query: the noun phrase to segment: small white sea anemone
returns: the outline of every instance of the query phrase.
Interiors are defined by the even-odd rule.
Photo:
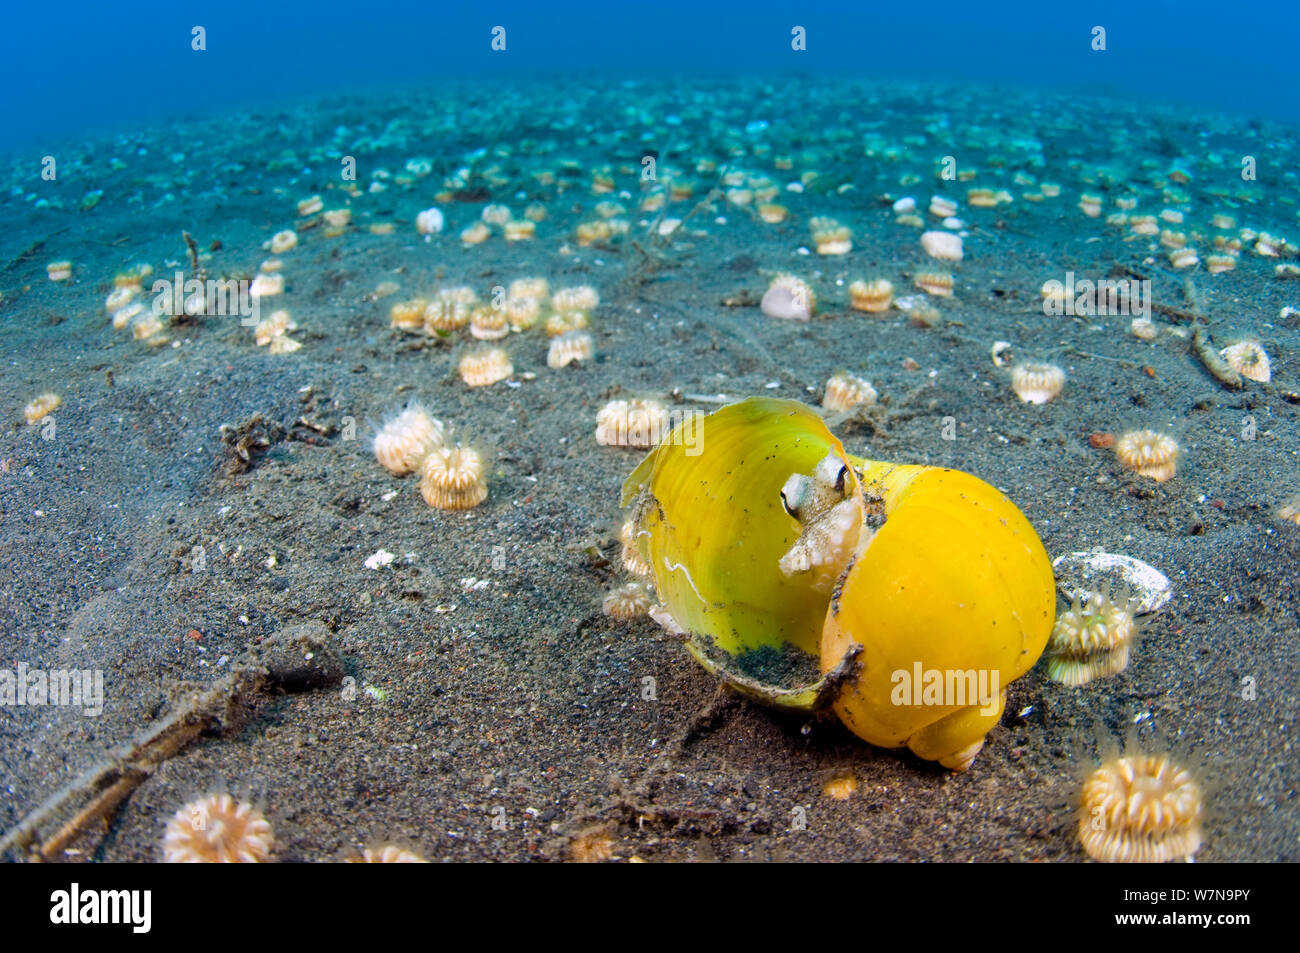
[[[43,393],[27,404],[24,409],[24,417],[29,425],[33,425],[39,422],[59,408],[63,402],[60,395],[53,393]]]
[[[1130,324],[1130,333],[1135,337],[1141,340],[1153,340],[1159,336],[1159,329],[1152,320],[1140,315],[1134,317]]]
[[[573,363],[580,363],[592,360],[594,347],[591,335],[581,331],[570,331],[552,339],[548,349],[547,364],[552,370],[566,367]]]
[[[485,224],[503,226],[512,219],[512,213],[508,206],[497,204],[489,204],[483,208],[481,215],[481,219]]]
[[[921,243],[925,251],[930,257],[941,260],[960,261],[963,257],[963,243],[960,236],[951,232],[941,231],[927,231],[921,235]]]
[[[490,237],[491,232],[487,225],[480,221],[473,223],[461,231],[460,238],[463,244],[472,245],[483,243]]]
[[[433,418],[418,401],[412,401],[399,414],[387,420],[375,435],[372,445],[377,461],[393,474],[401,476],[415,471],[426,457],[435,449],[442,446],[445,438],[445,426]]]
[[[249,294],[255,297],[267,297],[282,293],[284,288],[284,275],[278,274],[259,274],[255,276],[249,288]]]
[[[282,254],[295,248],[298,243],[298,237],[295,231],[291,230],[284,230],[276,233],[271,239],[268,246],[270,251],[274,254]]]
[[[917,273],[914,277],[915,286],[930,295],[949,297],[953,296],[954,282],[953,276],[949,273],[924,271]]]
[[[429,863],[425,859],[411,850],[389,844],[376,848],[364,848],[359,856],[348,857],[348,863]]]
[[[505,239],[509,242],[534,239],[536,230],[535,223],[529,220],[512,220],[504,223],[504,231]]]
[[[1158,482],[1164,482],[1172,478],[1176,473],[1180,447],[1172,436],[1148,429],[1138,431],[1130,431],[1119,437],[1115,444],[1115,454],[1122,465],[1142,476],[1148,477]]]
[[[634,399],[630,401],[620,400],[610,401],[598,412],[595,439],[600,445],[644,448],[654,447],[669,431],[669,414],[664,404],[658,400]]]
[[[958,207],[956,201],[943,196],[933,195],[929,205],[928,210],[931,215],[941,219],[951,217],[955,215]]]
[[[470,321],[470,335],[477,340],[498,340],[507,336],[511,332],[504,310],[492,307],[478,307],[471,312]]]
[[[533,327],[540,318],[541,310],[541,304],[539,298],[529,297],[510,297],[505,301],[504,311],[505,316],[511,330],[518,333],[526,331]]]
[[[1232,368],[1244,377],[1250,380],[1267,383],[1271,380],[1271,368],[1269,356],[1261,345],[1253,341],[1242,341],[1221,349],[1220,354]]]
[[[652,569],[637,544],[638,531],[635,519],[630,517],[622,524],[620,531],[621,555],[623,565],[626,570],[636,576],[647,577],[651,575]]]
[[[879,395],[870,382],[846,373],[837,373],[828,379],[822,402],[823,408],[834,412],[848,411],[859,405],[875,406]]]
[[[1108,593],[1088,592],[1085,599],[1076,598],[1068,610],[1058,615],[1045,654],[1048,675],[1052,680],[1069,686],[1078,687],[1098,678],[1119,674],[1127,668],[1141,630],[1135,615],[1139,602],[1128,595],[1114,596]]]
[[[131,285],[126,287],[117,287],[108,295],[105,305],[106,311],[112,313],[120,310],[131,304],[137,292],[137,288]]]
[[[429,235],[440,233],[443,229],[446,220],[441,210],[435,207],[421,211],[417,216],[416,221],[417,230],[420,234]]]
[[[581,311],[590,311],[595,309],[600,301],[597,291],[591,286],[585,285],[557,289],[552,296],[551,304],[553,309],[558,312]]]
[[[267,861],[274,841],[270,824],[262,813],[247,802],[237,802],[228,793],[208,796],[186,804],[168,822],[163,844],[165,863],[259,863]]]
[[[1137,751],[1135,742],[1129,742],[1124,753],[1106,758],[1085,780],[1077,802],[1077,827],[1079,842],[1089,857],[1102,862],[1159,863],[1190,859],[1203,843],[1203,822],[1206,811],[1202,789],[1191,773],[1166,753],[1149,754]]]
[[[1033,404],[1045,404],[1057,396],[1063,388],[1066,378],[1065,371],[1056,365],[1045,363],[1024,363],[1015,366],[1012,371],[1011,382],[1013,390],[1022,401]]]
[[[832,218],[826,217],[814,217],[809,223],[817,254],[830,256],[848,254],[852,249],[852,237],[850,229]]]
[[[458,364],[458,372],[463,382],[471,387],[481,387],[488,386],[510,377],[513,372],[513,366],[507,353],[502,348],[479,348],[464,354]]]
[[[647,614],[652,602],[651,594],[646,584],[639,582],[629,582],[609,592],[602,601],[602,611],[610,617],[621,620],[628,620],[638,618]]]
[[[462,510],[474,508],[486,499],[489,491],[486,482],[486,463],[481,453],[471,448],[458,445],[454,447],[439,446],[429,453],[421,466],[420,490],[428,506],[446,510]]]
[[[544,329],[547,337],[558,337],[570,332],[584,330],[588,328],[590,324],[588,313],[584,311],[564,311],[551,314],[544,323]]]
[[[276,338],[285,336],[289,332],[298,328],[289,311],[284,309],[280,309],[273,312],[259,322],[254,328],[254,335],[256,346],[265,346],[272,343]]]
[[[886,279],[876,279],[869,282],[860,280],[852,282],[849,287],[850,305],[853,309],[869,313],[882,313],[888,311],[893,301],[893,284]]]
[[[509,299],[536,299],[540,301],[549,295],[549,284],[546,278],[542,277],[517,278],[508,286],[507,295]]]

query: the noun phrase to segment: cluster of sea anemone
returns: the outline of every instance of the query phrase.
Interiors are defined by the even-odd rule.
[[[1074,801],[1077,840],[1089,856],[1097,861],[1153,863],[1192,858],[1201,845],[1204,810],[1203,791],[1187,766],[1186,757],[1177,758],[1166,752],[1143,752],[1132,734],[1123,752],[1103,739],[1106,750],[1090,768]],[[1101,592],[1095,588],[1075,594],[1069,608],[1058,614],[1044,657],[1047,676],[1057,683],[1076,688],[1126,671],[1140,635],[1139,614],[1161,604],[1155,589],[1138,598],[1125,587],[1116,592],[1112,585]]]
[[[597,444],[645,449],[655,446],[668,433],[670,418],[666,406],[659,400],[644,398],[635,398],[630,400],[614,400],[605,404],[597,414],[595,436]]]
[[[397,477],[419,472],[421,494],[430,506],[448,510],[460,510],[474,508],[487,498],[486,462],[481,451],[460,444],[448,445],[449,430],[441,421],[435,420],[418,401],[412,401],[401,411],[384,422],[373,438],[372,447],[378,462]]]
[[[602,612],[617,620],[629,620],[648,615],[655,602],[653,579],[650,566],[645,560],[637,543],[638,530],[634,520],[630,518],[623,522],[619,533],[620,561],[623,570],[632,578],[609,591],[602,600]]]
[[[589,329],[591,313],[600,301],[594,288],[584,285],[558,289],[552,294],[546,278],[534,277],[515,280],[507,287],[495,286],[487,303],[469,286],[445,286],[431,296],[400,300],[390,307],[390,324],[394,329],[448,340],[465,330],[472,339],[485,342],[501,341],[512,334],[523,334],[541,323],[549,340],[547,366],[557,368],[591,360],[594,348]],[[458,366],[462,379],[471,387],[487,386],[508,378],[514,373],[510,356],[504,347],[492,346],[469,351],[461,357]]]
[[[548,338],[547,365],[556,369],[592,360],[590,321],[598,296],[589,286],[551,291],[545,278],[514,281],[483,299],[470,287],[451,286],[394,304],[389,315],[394,329],[441,339],[470,339],[456,366],[467,387],[488,387],[514,376],[507,340],[539,326]],[[1088,855],[1101,860],[1159,861],[1192,856],[1201,844],[1201,791],[1189,772],[1171,757],[1131,752],[1104,760],[1085,783],[1079,799],[1078,838]],[[432,506],[451,510],[475,507],[488,496],[482,452],[450,441],[450,430],[415,401],[382,423],[372,442],[377,461],[395,476],[418,474],[423,498]],[[1080,593],[1056,618],[1045,655],[1048,677],[1075,687],[1123,673],[1133,657],[1139,629],[1135,599],[1109,592]],[[221,794],[186,806],[169,823],[165,849],[169,860],[264,861],[274,848],[269,823],[259,810]],[[641,189],[640,212],[663,212],[669,202],[689,200],[713,176],[730,212],[742,210],[771,225],[787,222],[792,211],[775,201],[783,189],[765,173],[745,172],[703,157],[691,173],[661,165],[658,182]],[[1187,184],[1186,174],[1174,168],[1167,175],[1171,207],[1139,214],[1137,193],[1118,195],[1106,225],[1124,228],[1179,270],[1203,263],[1194,245],[1205,241],[1203,223],[1190,220],[1192,204],[1179,201],[1174,186]],[[920,245],[937,270],[964,259],[957,200],[938,194],[926,201],[889,196],[898,224],[920,228]],[[600,247],[629,234],[632,193],[618,192],[629,169],[601,165],[574,182],[603,198],[571,234],[579,246]],[[595,436],[599,445],[650,448],[661,441],[669,428],[667,410],[659,400],[633,398],[608,402],[597,414]],[[1176,476],[1181,451],[1173,436],[1145,428],[1109,438],[1119,465],[1142,479],[1163,482]],[[637,543],[637,524],[629,518],[620,535],[623,568],[633,577],[604,596],[603,611],[618,619],[642,617],[654,602],[650,566]],[[142,270],[121,276],[105,304],[115,326],[151,343],[164,342],[166,321],[140,301]],[[457,234],[463,245],[476,245],[499,235],[512,242],[532,240],[546,209],[535,203],[521,216],[495,201]],[[1212,235],[1214,250],[1203,262],[1211,275],[1235,269],[1244,251],[1267,259],[1295,253],[1283,238],[1242,228],[1239,234]],[[877,279],[849,284],[848,305],[867,314],[883,314],[896,306],[922,325],[939,315],[920,293],[896,301],[891,281]],[[762,312],[776,318],[805,322],[817,313],[818,299],[809,281],[786,273],[775,278],[761,300]],[[1055,364],[1019,363],[1008,371],[1012,390],[1025,404],[1045,405],[1061,396],[1066,372]],[[823,410],[846,413],[875,404],[879,396],[870,382],[843,371],[825,381]],[[1256,341],[1240,341],[1218,351],[1226,364],[1246,379],[1265,383],[1271,379],[1270,356]],[[837,220],[822,215],[808,221],[815,252],[826,257],[852,252],[853,233]],[[287,309],[272,310],[253,330],[256,343],[278,353],[300,347],[289,335],[297,326]],[[922,268],[909,277],[926,296],[951,297],[955,287],[951,272]],[[326,211],[319,195],[298,204],[300,217],[320,216],[329,234],[349,227],[349,209]],[[570,851],[581,859],[606,859],[614,848],[602,829],[576,837]],[[1076,207],[1085,218],[1100,219],[1113,192],[1085,180]],[[1063,189],[1020,169],[1013,180],[1029,203],[1058,197]],[[262,264],[252,286],[262,300],[284,292],[285,282],[277,259]],[[967,188],[964,199],[972,209],[995,209],[1014,200],[1005,188]],[[419,857],[392,844],[362,851],[366,862],[417,862]],[[308,230],[277,231],[264,246],[274,255],[291,254]],[[420,211],[414,227],[425,236],[440,234],[448,223],[441,210]],[[430,160],[412,159],[393,181],[403,185],[432,173]],[[44,394],[25,409],[27,421],[36,423],[58,406],[58,398]],[[459,170],[447,177],[437,201],[450,202],[469,185]],[[1140,341],[1157,341],[1162,333],[1153,321],[1138,317],[1129,330]],[[546,188],[574,171],[560,164],[534,176]],[[817,180],[810,167],[785,185],[792,197]],[[64,282],[72,276],[69,261],[50,262],[48,278]],[[1292,500],[1276,512],[1288,525],[1300,522],[1300,503]],[[662,237],[677,231],[684,219],[659,216],[654,225]],[[772,168],[791,171],[805,157],[769,156]],[[1235,219],[1220,212],[1210,221],[1222,234],[1237,228]],[[827,785],[828,797],[857,785],[850,776]],[[1294,277],[1296,265],[1278,264],[1276,277]],[[975,173],[964,167],[958,181],[968,182]],[[922,181],[904,174],[899,184]]]
[[[105,309],[111,316],[112,327],[116,330],[130,330],[134,339],[147,342],[152,345],[166,344],[167,339],[162,333],[166,326],[152,302],[140,300],[143,296],[143,283],[153,272],[152,265],[138,264],[114,276],[114,288],[105,301]],[[184,305],[187,313],[201,313],[201,295],[198,302],[185,300]]]

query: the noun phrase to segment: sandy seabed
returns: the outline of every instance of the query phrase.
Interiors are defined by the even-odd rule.
[[[162,759],[103,825],[71,844],[72,858],[155,862],[166,821],[187,799],[225,788],[265,808],[281,862],[343,859],[363,847],[397,843],[433,860],[1079,860],[1070,805],[1102,735],[1192,750],[1210,802],[1200,860],[1297,860],[1295,753],[1300,528],[1277,511],[1300,490],[1295,363],[1300,281],[1276,277],[1298,239],[1295,129],[1135,105],[985,89],[810,83],[610,83],[599,89],[555,80],[307,103],[234,122],[202,118],[59,147],[56,181],[44,181],[32,156],[11,157],[0,212],[0,635],[6,665],[104,672],[104,711],[9,706],[0,711],[0,829],[10,830],[48,798],[293,626],[314,625],[347,680],[289,678],[252,690],[175,755]],[[608,399],[659,395],[676,409],[760,393],[816,403],[836,370],[868,378],[881,395],[881,409],[839,428],[854,454],[967,469],[1001,489],[1025,511],[1052,556],[1097,548],[1152,563],[1171,579],[1174,598],[1147,621],[1129,669],[1078,690],[1050,682],[1041,665],[1010,686],[1005,716],[965,775],[860,742],[835,721],[781,716],[719,690],[717,682],[649,619],[618,623],[599,611],[603,594],[623,580],[617,537],[621,483],[641,455],[597,444],[595,413]],[[592,285],[601,304],[590,314],[595,359],[555,370],[540,327],[501,341],[515,373],[499,385],[470,390],[455,372],[469,343],[389,328],[389,307],[440,288],[468,284],[484,299],[517,277]],[[115,276],[142,262],[159,278],[191,270],[182,231],[194,237],[209,276],[253,277],[281,229],[296,229],[298,247],[279,255],[286,288],[269,307],[290,310],[302,348],[273,355],[233,315],[170,323],[153,340],[112,328],[104,306]],[[412,398],[491,454],[489,498],[465,513],[431,510],[408,479],[384,472],[369,449],[373,425]],[[1045,316],[1039,291],[1045,280],[1141,277],[1160,310],[1153,341],[1132,336],[1128,316]],[[1186,277],[1215,344],[1259,340],[1272,359],[1273,382],[1223,387],[1196,358],[1188,342]],[[847,309],[853,279],[887,278],[901,297],[921,271],[951,270],[955,293],[926,328],[896,308],[878,317]],[[1125,472],[1092,435],[1152,426],[1182,447],[1177,477],[1162,484]],[[1069,379],[1059,398],[1040,406],[1021,403],[990,356],[994,341],[1010,341],[1015,359],[1049,360]],[[814,286],[820,314],[809,323],[766,318],[755,304],[778,272],[792,272]],[[534,239],[507,244],[499,227],[480,245],[459,238],[489,204],[546,207]],[[943,225],[926,211],[933,194],[950,197],[963,223],[965,259],[950,265],[926,257],[919,235]],[[1159,237],[1137,235],[1109,215],[1184,215],[1159,227],[1181,234],[1203,263],[1175,270]],[[829,215],[853,231],[846,256],[814,254],[809,221]],[[62,397],[53,429],[23,422],[24,405],[51,390]],[[1208,275],[1215,236],[1242,241],[1235,269]],[[741,194],[774,187],[786,221],[769,224]],[[299,201],[352,211],[349,223],[297,215]],[[427,241],[415,227],[421,209],[437,206],[447,224]],[[683,186],[662,212],[638,207],[673,180]],[[994,208],[970,207],[967,189],[1007,190]],[[915,198],[924,227],[898,222],[897,200]],[[575,239],[581,223],[613,224],[594,246]],[[46,837],[83,802],[72,798],[48,817]],[[1242,154],[1258,157],[1258,179],[1240,177]],[[1256,253],[1258,235],[1278,239],[1276,257]],[[945,155],[974,177],[942,178]],[[73,273],[48,279],[47,264],[68,259]],[[1079,208],[1083,195],[1101,199],[1100,217]],[[395,558],[374,570],[364,562],[381,549]],[[356,158],[356,183],[340,177],[346,156]]]

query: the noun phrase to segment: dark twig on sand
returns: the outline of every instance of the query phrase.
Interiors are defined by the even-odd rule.
[[[1158,302],[1151,302],[1150,307],[1153,312],[1171,319],[1176,322],[1190,325],[1201,319],[1194,309],[1189,310]],[[1150,276],[1119,262],[1115,262],[1110,269],[1109,277],[1113,278],[1134,279],[1141,281],[1150,281]]]
[[[201,281],[206,280],[206,273],[199,260],[199,253],[197,245],[195,241],[188,231],[183,231],[182,235],[187,246],[190,263],[191,276]]]
[[[714,188],[697,203],[681,220],[671,233],[661,233],[660,228],[669,207],[666,201],[659,214],[647,229],[644,246],[634,239],[628,243],[641,257],[638,263],[629,269],[625,281],[632,285],[644,284],[652,274],[665,268],[670,262],[666,252],[672,245],[672,235],[679,231],[696,215],[710,208],[722,195],[721,190]]]
[[[1210,373],[1223,384],[1232,389],[1241,389],[1244,385],[1243,378],[1225,361],[1214,347],[1203,324],[1198,322],[1193,325],[1192,338],[1192,348],[1194,353]]]
[[[264,640],[233,665],[229,673],[206,687],[189,689],[169,714],[157,720],[131,742],[120,747],[46,800],[0,839],[0,855],[11,850],[25,851],[27,858],[34,861],[59,861],[70,855],[72,845],[95,830],[102,836],[116,811],[158,767],[202,737],[231,729],[258,697],[270,691],[300,692],[337,685],[343,678],[343,662],[330,643],[328,629],[317,621],[293,625]]]
[[[6,263],[2,272],[8,272],[16,266],[30,260],[38,254],[50,239],[69,229],[66,225],[65,227],[57,230],[44,238],[35,240],[29,244],[16,256]]]
[[[171,714],[154,722],[138,740],[121,748],[49,798],[0,839],[0,854],[14,848],[28,850],[31,860],[50,861],[61,859],[69,846],[98,823],[106,823],[122,802],[162,764],[203,734],[229,723],[247,698],[261,691],[269,677],[266,669],[254,664],[238,667],[204,691],[193,693]],[[84,802],[74,815],[37,846],[41,833],[69,804],[80,800]]]
[[[1193,279],[1188,275],[1184,280],[1184,292],[1187,308],[1179,308],[1157,302],[1150,303],[1151,311],[1190,327],[1191,333],[1190,347],[1192,352],[1211,375],[1223,385],[1231,389],[1240,389],[1245,385],[1242,376],[1231,368],[1214,347],[1208,328],[1208,320],[1200,305],[1199,298]],[[1112,269],[1112,274],[1121,274],[1147,281],[1145,275],[1117,263]]]
[[[1193,352],[1203,365],[1220,383],[1231,389],[1240,389],[1244,387],[1244,379],[1222,357],[1214,347],[1206,326],[1206,320],[1200,307],[1196,288],[1192,279],[1189,275],[1184,281],[1184,292],[1192,318],[1192,331],[1191,346]]]
[[[1177,322],[1193,325],[1199,321],[1198,316],[1189,311],[1157,302],[1152,302],[1151,307],[1152,311],[1165,317],[1170,318]]]

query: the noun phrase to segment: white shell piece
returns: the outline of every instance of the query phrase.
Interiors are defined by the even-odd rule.
[[[1165,605],[1173,595],[1169,578],[1152,566],[1135,558],[1121,554],[1094,551],[1067,553],[1055,559],[1053,564],[1058,590],[1069,599],[1082,598],[1090,591],[1104,591],[1108,586],[1117,592],[1126,587],[1136,603],[1135,614],[1140,615],[1155,612]]]
[[[669,633],[676,636],[685,636],[685,631],[673,618],[664,605],[655,603],[647,612],[648,616]]]

